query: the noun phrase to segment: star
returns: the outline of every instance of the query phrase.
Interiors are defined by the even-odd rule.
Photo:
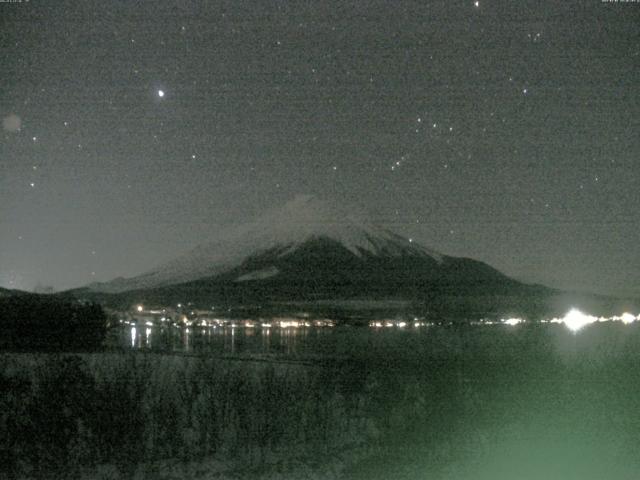
[[[165,96],[165,92],[164,91],[160,89],[157,93],[160,98],[163,98]]]
[[[477,9],[480,5],[480,2],[477,0],[474,2],[474,5]]]

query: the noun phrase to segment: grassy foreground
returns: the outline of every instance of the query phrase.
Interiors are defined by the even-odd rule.
[[[327,358],[309,365],[244,361],[151,354],[0,354],[0,478],[92,478],[115,479],[197,478],[494,479],[633,479],[640,473],[640,329],[635,325],[594,325],[575,335],[558,326],[434,328],[423,334],[409,332],[377,333],[364,329],[346,329],[317,347]]]

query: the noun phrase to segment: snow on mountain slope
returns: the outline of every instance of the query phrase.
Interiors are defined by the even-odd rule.
[[[272,277],[280,273],[277,267],[271,266],[264,269],[258,270],[253,271],[243,275],[239,276],[236,280],[238,282],[253,280],[261,280]]]
[[[350,208],[321,201],[311,196],[299,196],[281,208],[270,211],[254,222],[234,227],[224,232],[215,240],[197,247],[191,251],[145,274],[128,279],[118,279],[111,282],[89,285],[90,290],[106,292],[116,292],[174,284],[225,273],[241,264],[248,257],[276,249],[281,257],[294,251],[312,238],[327,238],[337,242],[356,256],[366,254],[392,256],[407,255],[428,256],[441,263],[442,255],[385,229],[369,223],[363,213]],[[277,275],[277,271],[257,272],[255,277],[242,278],[242,280],[266,278]]]

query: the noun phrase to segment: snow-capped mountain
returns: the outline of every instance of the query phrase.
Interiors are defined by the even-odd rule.
[[[177,284],[226,273],[239,267],[248,259],[254,259],[260,255],[277,253],[277,257],[284,258],[312,240],[324,239],[342,247],[356,257],[371,256],[399,257],[404,256],[424,257],[439,263],[443,262],[444,256],[385,229],[367,222],[365,215],[359,211],[319,200],[311,196],[298,196],[283,207],[269,212],[254,222],[234,227],[224,232],[215,240],[201,245],[181,256],[142,275],[127,279],[119,278],[107,283],[96,283],[89,286],[91,290],[111,293]],[[259,280],[276,276],[280,271],[273,265],[267,265],[263,268],[238,275],[237,281]]]
[[[98,301],[104,304],[127,308],[136,303],[168,305],[184,302],[203,306],[224,305],[244,311],[252,307],[262,314],[270,309],[278,313],[304,304],[307,311],[354,302],[366,305],[422,305],[421,310],[450,312],[461,308],[474,314],[495,309],[499,299],[538,295],[531,287],[513,280],[486,264],[475,260],[444,255],[367,221],[367,217],[354,209],[321,201],[309,196],[299,196],[281,208],[268,212],[254,222],[234,227],[222,233],[218,237],[167,263],[140,276],[90,286],[71,293],[84,299]],[[509,299],[505,304],[511,309]]]

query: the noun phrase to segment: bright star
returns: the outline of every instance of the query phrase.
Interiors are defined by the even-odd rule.
[[[158,95],[160,98],[164,97],[165,93],[163,90],[158,90]]]

